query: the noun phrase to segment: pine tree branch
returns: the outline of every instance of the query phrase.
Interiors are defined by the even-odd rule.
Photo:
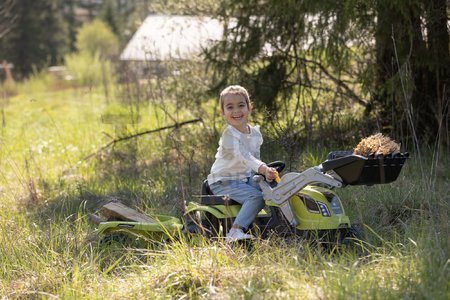
[[[328,71],[322,64],[316,61],[310,60],[303,58],[301,59],[306,63],[314,64],[315,65],[319,67],[322,72],[336,84],[345,90],[345,94],[354,101],[361,105],[367,108],[368,102],[364,100],[357,96],[351,88],[342,80],[337,78],[330,73]]]

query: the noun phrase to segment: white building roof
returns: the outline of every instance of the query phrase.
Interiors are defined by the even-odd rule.
[[[175,60],[184,60],[191,59],[196,56],[213,41],[217,41],[221,39],[223,34],[223,26],[218,20],[206,17],[190,16],[149,15],[145,20],[124,49],[120,56],[120,60],[135,61],[152,61]]]

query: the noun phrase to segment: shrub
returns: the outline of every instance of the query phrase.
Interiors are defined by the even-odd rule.
[[[80,53],[84,53],[85,52],[94,57],[97,53],[102,58],[110,58],[116,55],[118,51],[119,47],[119,43],[118,39],[109,28],[105,23],[99,20],[95,20],[90,23],[83,26],[80,30],[77,36],[77,48]]]
[[[77,83],[83,86],[87,86],[91,88],[95,86],[102,85],[106,86],[114,82],[114,78],[113,69],[111,62],[106,60],[102,60],[97,52],[94,56],[87,52],[81,52],[66,56],[65,61],[66,61],[66,65],[69,71],[74,77]]]

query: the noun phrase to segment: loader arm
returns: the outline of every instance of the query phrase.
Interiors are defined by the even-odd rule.
[[[292,172],[286,174],[282,176],[280,181],[277,186],[273,188],[265,181],[261,175],[255,175],[254,179],[261,187],[265,200],[269,200],[278,205],[289,222],[292,226],[296,226],[297,222],[292,212],[290,205],[289,199],[301,190],[306,186],[313,183],[318,183],[325,184],[332,187],[342,187],[342,182],[336,178],[328,174],[324,174],[318,167],[312,167],[300,173]]]

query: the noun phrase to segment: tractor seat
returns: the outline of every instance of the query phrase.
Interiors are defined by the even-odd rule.
[[[207,180],[204,180],[201,191],[201,204],[206,205],[240,205],[239,203],[225,196],[214,195],[210,188]]]

